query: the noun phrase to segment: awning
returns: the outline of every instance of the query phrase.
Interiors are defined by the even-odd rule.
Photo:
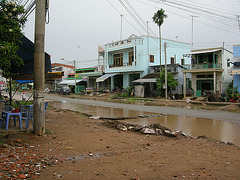
[[[21,84],[28,83],[32,83],[34,81],[32,80],[16,80],[17,82]]]
[[[96,79],[96,82],[102,82],[106,80],[108,78],[116,75],[118,74],[106,74]]]
[[[233,59],[228,62],[236,63],[234,62],[240,62],[240,57],[234,57]]]
[[[217,52],[223,50],[221,49],[215,49],[213,50],[207,50],[197,51],[193,51],[189,54],[203,54]]]
[[[75,80],[64,80],[59,83],[57,84],[64,85],[75,85]],[[82,81],[82,79],[78,80],[80,79],[77,79],[76,82],[77,83]]]
[[[157,82],[156,78],[152,78],[150,79],[139,79],[132,82],[136,83],[156,83]]]
[[[17,53],[19,57],[23,59],[24,64],[19,66],[18,66],[13,63],[11,65],[11,71],[10,69],[11,74],[16,75],[29,74],[33,74],[34,72],[34,54],[35,50],[34,43],[24,36],[22,36],[20,45],[19,46],[19,50]],[[51,59],[49,54],[45,53],[45,73],[50,72],[52,71],[51,66]]]
[[[220,48],[216,49],[212,49],[206,50],[197,50],[193,51],[190,53],[186,53],[185,52],[184,57],[190,57],[190,55],[200,54],[204,54],[217,52],[223,50]]]

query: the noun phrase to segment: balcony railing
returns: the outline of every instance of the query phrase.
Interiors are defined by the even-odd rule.
[[[196,64],[184,65],[183,67],[187,70],[203,69],[222,69],[222,65],[221,64],[211,63],[205,63],[201,64]]]
[[[128,64],[130,63],[123,63],[122,65],[118,65],[118,66],[113,64],[109,64],[109,68],[120,67],[133,66]]]

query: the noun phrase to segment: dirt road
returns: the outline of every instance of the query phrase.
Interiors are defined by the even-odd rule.
[[[16,134],[10,134],[1,138],[2,144],[7,143],[10,145],[1,148],[0,176],[4,179],[5,175],[9,177],[23,177],[42,179],[62,179],[66,180],[93,179],[188,179],[240,179],[240,148],[236,146],[228,145],[218,141],[201,138],[200,139],[167,137],[158,135],[148,135],[130,131],[124,131],[109,127],[102,124],[106,121],[90,119],[79,113],[64,110],[48,109],[46,120],[47,136],[36,136],[24,133]]]

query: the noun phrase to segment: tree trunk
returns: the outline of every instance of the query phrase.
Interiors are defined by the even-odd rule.
[[[160,62],[160,74],[162,69],[161,66],[161,27],[159,24],[159,52],[160,50],[159,54],[160,58],[159,56]]]

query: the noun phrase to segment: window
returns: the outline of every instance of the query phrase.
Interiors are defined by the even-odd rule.
[[[181,59],[181,65],[184,65],[185,64],[185,60],[183,59]]]
[[[123,53],[119,53],[121,54],[114,54],[113,57],[113,66],[115,67],[119,67],[123,66]]]
[[[153,63],[154,63],[154,55],[150,55],[150,62]]]
[[[227,67],[230,67],[230,61],[229,63],[230,59],[227,59]]]
[[[134,61],[134,58],[133,51],[132,51],[128,53],[129,59],[129,66],[131,66]]]
[[[175,60],[172,56],[171,59],[170,58],[172,66],[174,63],[175,65],[174,60]]]

